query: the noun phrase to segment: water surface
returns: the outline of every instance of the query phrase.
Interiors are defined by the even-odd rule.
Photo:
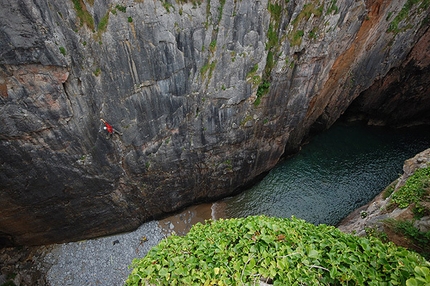
[[[402,167],[405,160],[430,147],[430,132],[429,127],[397,130],[359,125],[351,126],[337,124],[329,130],[317,136],[296,155],[280,163],[260,182],[250,189],[237,196],[220,201],[218,207],[222,212],[224,217],[242,217],[261,214],[280,217],[288,217],[295,216],[316,224],[322,223],[335,225],[352,211],[370,201],[402,173]]]

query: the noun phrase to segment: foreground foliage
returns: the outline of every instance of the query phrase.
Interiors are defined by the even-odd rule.
[[[390,243],[383,243],[375,238],[358,237],[343,233],[334,227],[323,225],[317,226],[295,218],[287,219],[254,216],[245,218],[222,220],[195,225],[185,237],[173,235],[163,240],[143,258],[134,260],[132,264],[133,269],[125,285],[259,285],[260,280],[275,285],[403,285],[423,285],[430,264],[417,254]]]

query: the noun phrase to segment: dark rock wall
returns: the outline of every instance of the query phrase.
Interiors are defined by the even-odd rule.
[[[401,31],[387,32],[392,17],[399,13],[406,1],[391,3],[380,1],[368,2],[347,0],[323,3],[299,1],[108,1],[0,0],[0,238],[3,244],[40,244],[88,238],[132,229],[144,221],[195,202],[214,199],[231,194],[274,166],[283,154],[296,150],[309,133],[329,127],[360,93],[394,69],[402,70],[412,49],[419,40],[428,12],[418,2],[408,18],[400,21]],[[122,134],[107,138],[100,118],[105,119]]]
[[[407,126],[421,124],[430,124],[430,87],[429,83],[430,73],[430,31],[428,27],[424,27],[421,37],[410,53],[405,61],[399,66],[394,68],[384,77],[377,80],[371,87],[360,94],[352,103],[345,113],[346,120],[364,120],[373,125],[378,125]]]

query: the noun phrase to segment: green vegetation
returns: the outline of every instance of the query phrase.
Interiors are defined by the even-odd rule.
[[[220,0],[220,6],[218,8],[218,24],[221,21],[222,17],[223,10],[226,0]]]
[[[209,0],[207,0],[206,9],[206,19],[205,24],[204,24],[206,29],[208,29],[209,25],[209,18],[211,14],[210,12],[211,6],[211,1]]]
[[[66,49],[65,48],[61,46],[62,47],[59,47],[60,52],[64,57],[66,54]]]
[[[414,277],[407,280],[407,286],[430,285],[430,272],[429,268],[416,266],[414,269],[415,273],[414,272]]]
[[[407,1],[404,5],[401,10],[393,20],[390,24],[389,28],[388,28],[387,32],[392,32],[397,33],[403,30],[399,28],[399,24],[403,21],[408,19],[408,18],[413,16],[411,13],[411,9],[412,9],[414,5],[419,4],[418,10],[425,10],[429,7],[430,3],[430,0],[407,0]],[[405,29],[410,28],[408,24],[405,28]],[[391,16],[391,12],[390,11],[389,16]],[[387,19],[389,18],[387,15]]]
[[[292,22],[293,30],[288,34],[288,38],[290,42],[290,46],[298,46],[301,44],[304,34],[304,30],[297,30],[298,24],[303,21],[308,21],[311,16],[319,17],[322,15],[324,6],[322,4],[318,7],[313,3],[305,4],[302,10]],[[318,30],[318,27],[314,27],[309,33],[309,38],[316,39]]]
[[[204,78],[207,72],[209,71],[209,75],[208,78],[211,78],[214,68],[215,70],[216,63],[217,61],[215,60],[210,63],[208,62],[201,68],[200,72],[202,77]]]
[[[116,9],[124,13],[126,13],[126,7],[118,4],[118,5],[115,6]]]
[[[109,10],[100,20],[98,24],[97,29],[99,33],[99,34],[105,32],[107,28],[109,17]]]
[[[303,36],[304,36],[304,32],[303,30],[299,30],[295,32],[290,39],[290,45],[293,46],[299,46],[301,44]]]
[[[339,12],[339,9],[336,4],[337,4],[337,0],[332,0],[329,5],[328,9],[327,10],[327,15],[331,14],[333,11],[335,15],[336,14]]]
[[[93,72],[95,76],[99,76],[101,74],[101,70],[98,66],[98,68],[95,68],[97,69]]]
[[[261,102],[261,97],[266,94],[268,93],[270,86],[270,82],[266,80],[264,80],[258,87],[257,92],[256,94],[257,98],[254,102],[254,105],[257,107]]]
[[[384,190],[384,198],[391,196],[391,201],[387,206],[386,211],[391,211],[398,207],[403,209],[408,208],[409,213],[415,218],[401,220],[389,219],[384,221],[384,228],[387,235],[393,232],[402,238],[402,245],[416,251],[424,256],[428,259],[430,258],[430,231],[424,232],[420,231],[414,224],[416,220],[430,214],[430,167],[426,168],[418,169],[407,179],[404,185],[394,192],[394,187],[397,181],[394,182]],[[390,234],[387,238],[391,239]]]
[[[386,227],[392,230],[396,233],[406,238],[410,247],[422,255],[427,259],[430,259],[430,251],[429,247],[430,243],[430,231],[424,232],[420,231],[416,226],[415,228],[413,221],[407,220],[401,220],[389,219],[384,221],[385,227]]]
[[[83,0],[72,0],[74,5],[74,8],[80,21],[81,26],[85,24],[86,25],[92,30],[94,30],[94,20],[91,14],[89,13]]]
[[[162,4],[164,8],[165,8],[168,13],[170,13],[170,8],[174,9],[173,5],[169,3],[166,1],[164,2],[162,3],[164,4]]]
[[[276,285],[409,285],[419,279],[427,279],[430,265],[422,256],[390,243],[383,243],[379,239],[358,237],[344,233],[332,226],[321,225],[317,226],[295,218],[288,219],[253,216],[245,218],[222,220],[195,225],[185,237],[173,235],[163,240],[143,258],[133,260],[132,265],[133,269],[127,280],[125,285],[258,285],[262,280]]]
[[[133,22],[133,20],[131,16],[128,17],[128,22],[131,23]]]
[[[212,40],[210,44],[209,45],[209,49],[211,53],[214,53],[216,49],[217,42],[216,40]]]
[[[401,208],[405,208],[412,204],[416,204],[424,200],[430,201],[428,197],[430,194],[430,167],[418,169],[407,180],[404,186],[401,187],[398,191],[394,193],[392,197],[392,201],[397,204]]]
[[[269,24],[269,26],[267,34],[268,41],[266,44],[266,50],[268,50],[273,47],[274,47],[278,44],[279,40],[278,37],[277,32],[274,28],[272,24]]]
[[[292,22],[292,23],[296,29],[296,27],[298,24],[299,23],[303,20],[308,21],[312,14],[316,16],[314,17],[319,17],[322,15],[323,9],[323,5],[319,6],[321,7],[316,8],[314,3],[309,3],[304,5],[302,10],[298,15]]]
[[[247,77],[251,75],[252,74],[254,74],[258,69],[258,64],[255,64],[247,75]]]
[[[318,31],[318,27],[314,27],[310,32],[309,30],[309,38],[311,39],[315,39],[313,40],[317,39]]]
[[[267,55],[266,58],[266,63],[263,74],[262,78],[254,76],[252,78],[254,84],[258,83],[259,85],[257,89],[257,98],[254,102],[254,106],[257,107],[261,102],[261,97],[268,93],[270,85],[270,79],[272,70],[275,65],[275,60],[274,55],[278,53],[280,47],[280,43],[278,35],[278,32],[280,25],[282,13],[282,6],[276,3],[270,3],[269,1],[267,8],[271,15],[271,21],[267,32],[267,36],[268,40],[266,44]],[[288,1],[284,2],[288,4]]]

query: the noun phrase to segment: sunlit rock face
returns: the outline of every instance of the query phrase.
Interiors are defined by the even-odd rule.
[[[326,1],[320,2],[292,1],[108,1],[0,0],[0,200],[0,240],[3,245],[39,244],[84,239],[133,229],[143,222],[195,202],[214,199],[231,194],[274,166],[283,154],[295,151],[309,134],[329,127],[360,94],[370,89],[376,95],[387,74],[397,71],[401,75],[411,62],[411,51],[422,41],[428,26],[428,8],[419,3],[411,7],[406,18],[397,17],[407,1]],[[108,137],[100,119],[105,120],[119,132]],[[428,62],[422,60],[423,69],[428,68]]]

